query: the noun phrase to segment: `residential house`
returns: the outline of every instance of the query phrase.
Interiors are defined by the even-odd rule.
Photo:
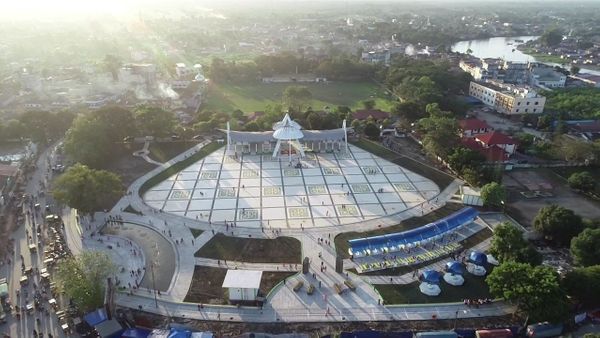
[[[461,137],[474,137],[475,135],[488,133],[494,131],[494,128],[489,125],[484,121],[474,118],[467,119],[463,119],[458,121],[459,126],[461,131]]]
[[[497,131],[487,133],[474,136],[475,141],[481,144],[484,148],[488,148],[495,147],[502,149],[509,155],[513,155],[516,150],[517,142],[509,136]]]

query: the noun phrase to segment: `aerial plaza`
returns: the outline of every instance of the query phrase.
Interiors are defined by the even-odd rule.
[[[457,310],[465,311],[464,318],[508,314],[513,308],[502,303],[467,309],[460,298],[456,304],[411,306],[387,306],[379,289],[398,285],[409,288],[425,297],[443,297],[445,293],[460,287],[469,298],[485,298],[487,294],[468,294],[472,286],[453,286],[479,282],[470,277],[474,262],[458,260],[457,254],[472,249],[466,243],[483,231],[489,231],[476,210],[459,206],[428,222],[405,229],[395,227],[409,218],[418,218],[444,208],[462,182],[456,180],[441,191],[432,180],[348,143],[349,129],[344,121],[341,128],[330,130],[306,130],[286,115],[272,130],[261,132],[241,132],[223,128],[225,145],[206,141],[181,154],[138,179],[108,215],[113,222],[104,227],[105,218],[97,216],[95,224],[107,241],[125,237],[142,256],[135,261],[127,260],[128,253],[118,254],[124,248],[112,246],[109,251],[115,261],[129,272],[138,264],[140,273],[130,282],[138,288],[125,288],[115,293],[114,301],[117,305],[168,316],[215,321],[294,322],[420,320],[454,317]],[[346,241],[348,252],[336,250],[335,236],[356,232],[352,240]],[[419,280],[426,269],[438,272],[426,274],[446,277],[423,282]],[[483,252],[489,247],[489,235],[474,247]],[[100,249],[104,246],[95,239],[85,240],[88,247]],[[395,275],[385,274],[388,269],[410,269]],[[129,281],[126,273],[118,279]]]
[[[216,224],[231,223],[237,226],[257,228],[266,227],[301,228],[320,227],[355,223],[379,218],[419,206],[439,194],[439,188],[430,180],[347,143],[348,130],[345,123],[339,129],[316,131],[304,130],[286,114],[281,122],[274,124],[274,131],[260,132],[243,132],[224,130],[227,144],[224,148],[200,160],[147,191],[143,196],[145,203],[155,209],[195,220]]]

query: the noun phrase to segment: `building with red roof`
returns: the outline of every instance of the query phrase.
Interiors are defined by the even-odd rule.
[[[485,157],[487,162],[504,162],[508,160],[509,154],[505,152],[502,148],[496,146],[486,147],[479,142],[473,138],[465,137],[461,141],[462,145],[467,148],[476,151],[480,153]]]
[[[475,141],[479,143],[485,148],[498,147],[504,150],[509,156],[513,154],[516,150],[517,142],[509,136],[497,131],[487,133],[474,136]]]
[[[461,130],[461,136],[466,137],[474,137],[475,135],[482,134],[494,131],[494,128],[489,125],[484,121],[474,118],[469,118],[467,119],[463,119],[458,121],[459,126]]]
[[[382,111],[378,109],[371,109],[369,110],[358,110],[353,113],[353,118],[359,120],[365,120],[369,118],[370,116],[374,118],[372,119],[379,120],[383,120],[390,117],[390,113],[388,112]]]

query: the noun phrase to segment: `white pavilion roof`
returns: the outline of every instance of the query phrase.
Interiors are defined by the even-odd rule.
[[[277,130],[284,127],[288,126],[299,130],[303,127],[296,122],[292,120],[288,113],[287,112],[281,122],[276,122],[273,126],[273,130]]]
[[[227,288],[236,288],[257,289],[259,288],[262,276],[262,271],[246,270],[231,270],[231,269],[227,271],[222,287]]]

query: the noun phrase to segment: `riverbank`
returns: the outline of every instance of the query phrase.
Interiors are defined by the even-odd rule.
[[[517,49],[525,54],[530,56],[534,58],[536,61],[562,64],[569,60],[562,59],[560,56],[554,55],[549,55],[544,53],[540,53],[535,50],[534,48],[526,46],[527,45],[520,45],[516,47],[518,48]]]

